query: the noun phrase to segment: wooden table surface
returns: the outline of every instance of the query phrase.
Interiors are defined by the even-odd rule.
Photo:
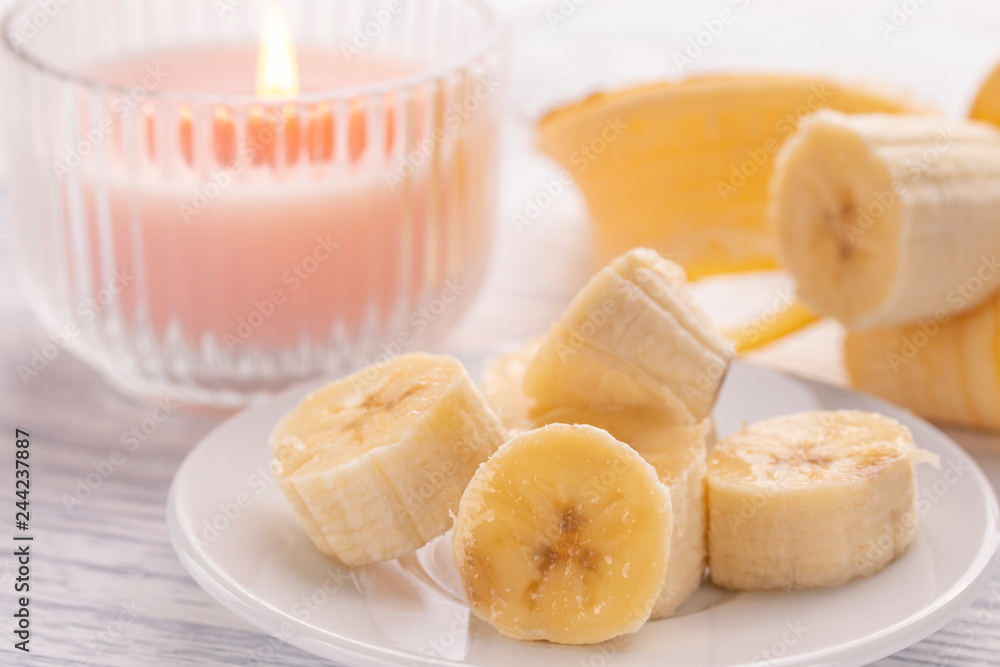
[[[12,650],[9,632],[16,564],[11,554],[0,555],[1,665],[244,665],[275,641],[216,604],[184,571],[169,545],[164,508],[171,478],[188,450],[221,420],[218,415],[177,410],[80,503],[67,503],[85,477],[121,445],[122,435],[151,416],[155,407],[123,396],[105,384],[95,372],[65,352],[26,386],[15,371],[46,338],[14,283],[12,261],[17,250],[0,241],[0,430],[11,435],[17,427],[32,434],[32,551],[32,651],[29,658]],[[669,49],[655,42],[679,45],[725,3],[707,3],[696,11],[672,6],[674,23],[638,22],[638,11],[663,16],[653,1],[576,1],[578,16],[552,27],[546,12],[560,3],[517,0],[502,5],[503,14],[520,30],[516,46],[500,216],[492,268],[478,300],[446,347],[451,353],[474,354],[539,332],[549,324],[593,269],[586,216],[577,194],[567,190],[528,228],[516,228],[511,219],[556,171],[531,152],[526,122],[556,98],[630,76],[673,75]],[[897,77],[916,92],[954,113],[965,106],[976,82],[998,53],[996,38],[1000,18],[987,2],[925,4],[883,53],[877,20],[892,13],[892,3],[844,2],[853,27],[850,40],[867,40],[876,75]],[[794,59],[794,67],[868,73],[853,52],[833,63],[840,34],[823,41],[832,19],[821,12],[823,35],[803,34],[814,21],[785,0],[760,1],[747,15],[747,24],[780,20],[791,44],[767,44],[756,27],[741,33],[739,25],[706,57],[705,68],[727,65],[774,69],[772,62],[788,62],[807,45],[811,57]],[[941,631],[878,665],[1000,665],[1000,575],[967,611]],[[839,326],[824,322],[750,357],[754,361],[842,385]],[[774,299],[781,279],[744,280],[700,285],[698,293],[720,322]],[[1000,484],[1000,437],[950,431],[981,464],[995,485]],[[303,666],[330,664],[286,645],[269,664]],[[13,459],[12,437],[2,437],[4,461]],[[9,223],[0,212],[0,240]],[[935,55],[923,53],[932,36]]]

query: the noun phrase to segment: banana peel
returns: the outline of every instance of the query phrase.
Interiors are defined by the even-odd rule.
[[[604,263],[633,247],[646,246],[683,265],[692,280],[708,275],[778,268],[774,242],[765,219],[767,185],[776,151],[795,130],[799,119],[823,107],[852,113],[878,111],[897,113],[910,109],[906,100],[820,78],[756,75],[698,77],[593,96],[550,113],[539,123],[536,147],[564,167],[578,183],[595,225],[599,260]]]
[[[805,116],[823,107],[851,113],[872,112],[902,113],[916,110],[909,100],[822,78],[772,75],[716,75],[648,85],[593,96],[549,113],[538,125],[537,148],[563,166],[578,184],[591,214],[596,233],[598,259],[604,263],[633,247],[646,246],[683,265],[692,281],[709,275],[777,269],[776,244],[766,219],[767,187],[775,154]],[[734,336],[741,352],[762,346],[816,319],[801,305],[789,309],[778,321],[755,329],[753,338]]]

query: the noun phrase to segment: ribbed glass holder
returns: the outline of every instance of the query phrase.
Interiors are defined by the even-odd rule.
[[[0,58],[13,235],[24,289],[56,347],[67,347],[130,391],[190,402],[239,406],[305,378],[342,372],[397,353],[437,346],[470,302],[484,274],[495,218],[497,132],[501,113],[503,44],[496,18],[480,0],[290,0],[284,4],[296,48],[414,64],[414,72],[373,83],[308,91],[282,99],[245,94],[183,93],[156,84],[171,73],[151,66],[141,86],[127,88],[92,73],[108,62],[156,62],[157,54],[184,52],[211,54],[211,49],[255,48],[269,3],[255,0],[45,0],[20,4],[6,17]]]

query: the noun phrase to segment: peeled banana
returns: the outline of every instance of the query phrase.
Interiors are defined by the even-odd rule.
[[[635,631],[647,620],[666,577],[672,527],[670,492],[657,480],[656,471],[632,449],[595,427],[555,424],[519,435],[507,442],[475,473],[460,502],[452,536],[453,559],[472,611],[505,635],[516,639],[543,640],[565,644],[593,644]]]
[[[1000,130],[984,123],[931,117],[876,114],[850,115],[822,110],[806,120],[779,153],[771,186],[770,214],[776,230],[782,262],[796,280],[799,297],[816,312],[836,318],[850,328],[860,330],[908,324],[927,317],[945,317],[975,307],[1000,286],[1000,178]]]
[[[505,425],[515,434],[550,424],[588,424],[602,429],[635,450],[654,467],[661,482],[670,489],[674,520],[667,576],[650,616],[654,620],[669,617],[703,583],[706,564],[706,511],[704,485],[706,452],[714,439],[714,428],[709,418],[694,426],[677,426],[668,415],[657,411],[626,409],[612,412],[575,407],[558,407],[532,417],[533,402],[526,399],[523,390],[524,373],[539,345],[539,341],[533,341],[522,348],[497,357],[488,365],[484,383],[484,396],[502,416]]]
[[[700,77],[600,94],[549,114],[538,126],[537,147],[567,170],[579,186],[595,223],[598,253],[603,263],[634,246],[650,246],[683,265],[693,280],[709,274],[775,268],[775,246],[765,218],[766,187],[777,150],[805,115],[825,106],[847,112],[904,112],[909,105],[905,100],[823,79],[788,76],[737,75]]]
[[[861,332],[849,332],[845,344],[845,360],[852,385],[856,388],[883,398],[934,421],[1000,431],[1000,292],[974,309],[955,317],[930,318],[905,326]]]
[[[270,440],[275,459],[278,484],[294,508],[297,519],[320,551],[352,567],[396,558],[418,548],[451,528],[451,514],[478,466],[506,440],[506,432],[461,364],[453,358],[412,353],[372,367],[321,388],[306,398],[278,424]]]
[[[513,435],[538,427],[531,415],[535,412],[535,401],[524,392],[524,378],[542,343],[542,339],[538,338],[513,351],[498,355],[487,362],[481,385],[484,396],[487,401],[509,432]]]
[[[831,587],[877,573],[906,551],[916,531],[915,488],[915,463],[926,461],[937,464],[937,456],[916,448],[908,429],[886,416],[858,411],[804,412],[751,425],[719,443],[709,456],[707,473],[709,566],[713,583],[733,590],[780,590]]]
[[[714,438],[714,426],[709,418],[694,426],[675,426],[662,414],[646,411],[594,412],[571,408],[557,408],[537,418],[539,424],[588,424],[604,430],[633,449],[654,468],[660,481],[670,489],[673,523],[666,579],[658,595],[650,616],[651,620],[667,618],[703,584],[707,560],[705,482],[707,447]]]
[[[537,415],[556,407],[581,406],[605,410],[622,408],[656,410],[669,414],[674,423],[694,425],[709,416],[734,353],[732,344],[725,339],[690,297],[683,268],[645,247],[629,251],[598,272],[576,296],[565,313],[546,336],[526,371],[523,389],[535,401],[533,409]]]

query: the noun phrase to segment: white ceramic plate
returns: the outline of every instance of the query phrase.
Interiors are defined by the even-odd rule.
[[[316,552],[296,524],[269,471],[268,435],[277,421],[314,386],[303,386],[237,415],[210,434],[190,453],[174,479],[167,516],[174,546],[184,566],[201,586],[230,610],[283,641],[345,665],[543,665],[548,667],[686,665],[861,665],[896,652],[938,630],[974,599],[990,578],[1000,541],[997,503],[987,479],[966,453],[946,436],[916,417],[873,398],[772,371],[736,364],[729,375],[715,413],[719,434],[724,437],[745,423],[802,410],[851,408],[883,412],[909,426],[919,446],[939,454],[943,463],[939,471],[923,464],[919,471],[920,531],[907,554],[881,574],[831,590],[732,594],[707,585],[671,619],[649,623],[636,634],[589,648],[510,641],[473,616],[460,597],[445,540],[438,540],[410,557],[352,572],[339,569]],[[259,665],[280,662],[280,646],[277,653],[257,656]]]

